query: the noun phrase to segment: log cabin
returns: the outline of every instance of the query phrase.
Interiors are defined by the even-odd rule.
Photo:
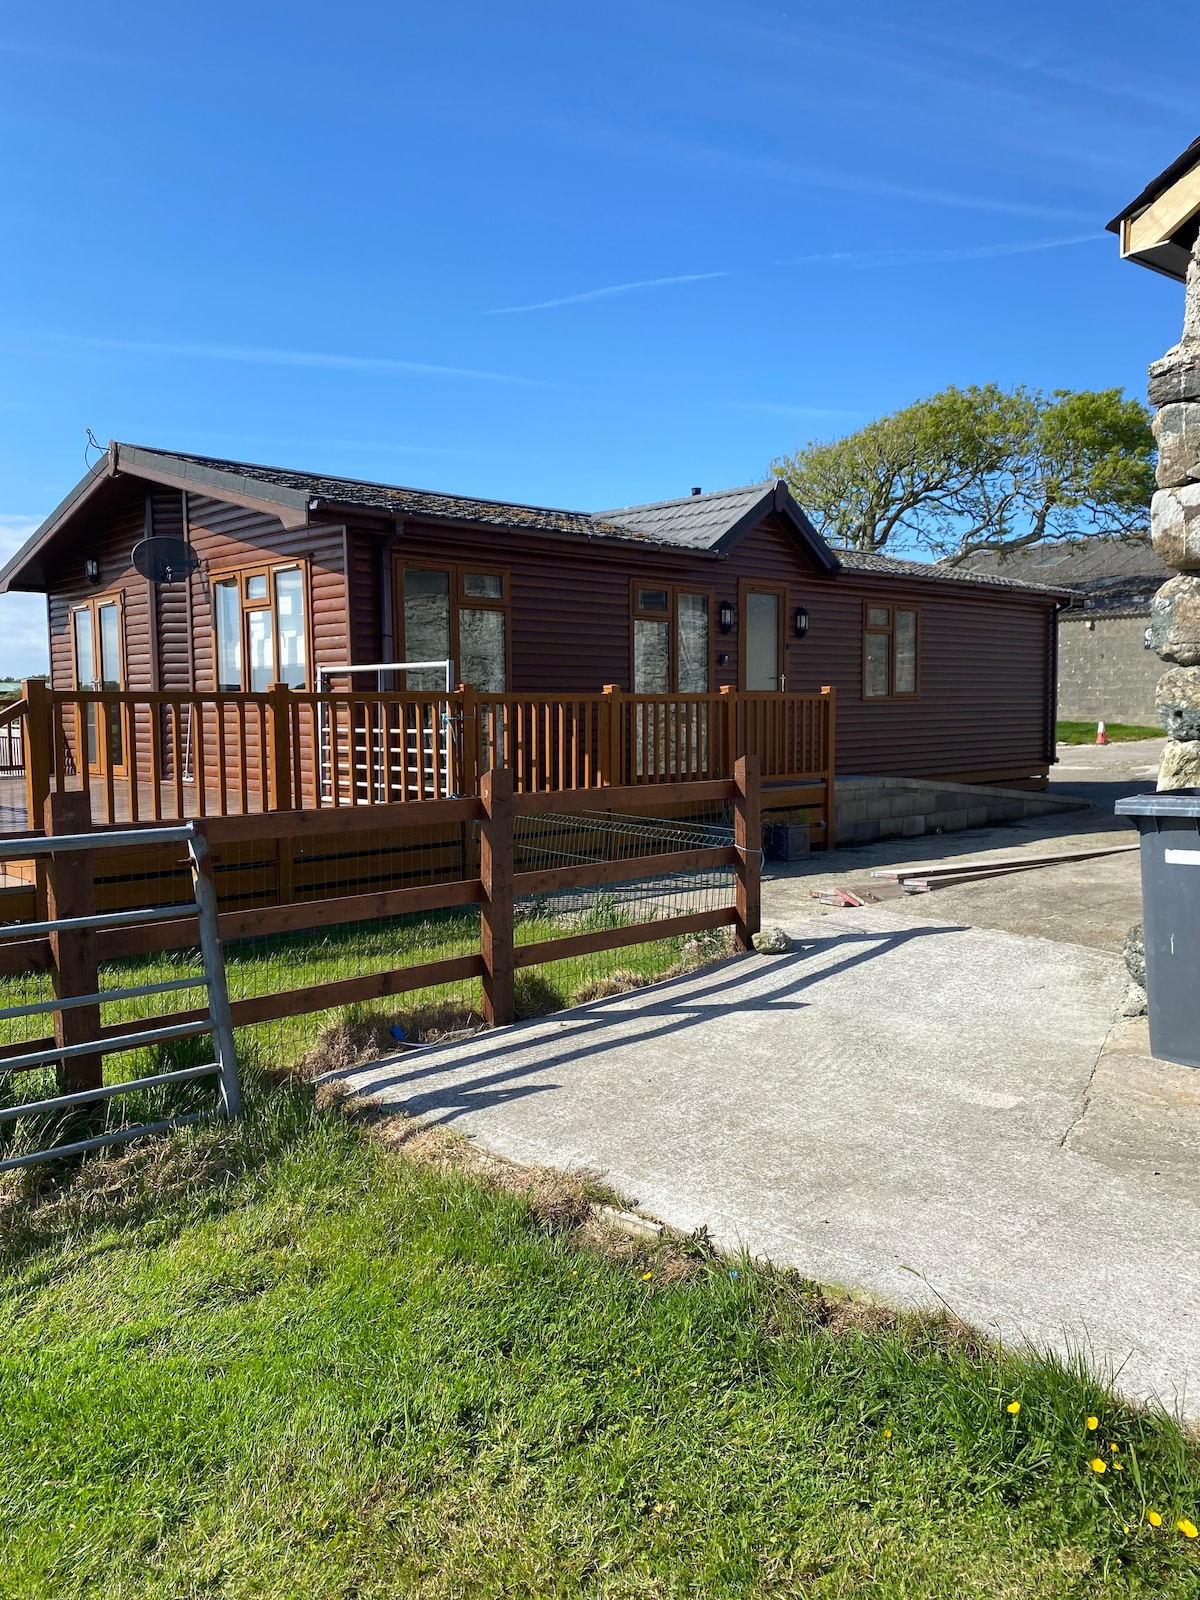
[[[281,684],[298,693],[354,685],[353,666],[449,660],[455,681],[489,695],[592,695],[609,686],[634,696],[811,695],[830,685],[837,693],[837,772],[999,785],[1043,785],[1055,752],[1055,614],[1067,596],[1001,575],[957,571],[828,545],[780,480],[593,513],[520,505],[268,467],[115,442],[0,572],[0,591],[35,591],[48,596],[51,689],[253,696]],[[181,538],[195,551],[196,569],[179,581],[150,582],[131,563],[132,547],[147,536]],[[431,692],[446,688],[437,668],[371,679],[376,688]],[[93,726],[89,756],[97,768],[124,759],[119,731],[98,739]]]

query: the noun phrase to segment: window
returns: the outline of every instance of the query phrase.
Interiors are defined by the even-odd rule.
[[[121,605],[117,598],[95,601],[72,610],[75,686],[82,690],[119,691],[124,687],[123,649]],[[97,706],[91,702],[86,709],[87,762],[92,771],[103,771],[105,764],[115,769],[123,767],[123,734],[121,717],[116,715],[109,718],[109,747],[106,753],[100,747]]]
[[[294,689],[305,689],[308,681],[306,608],[305,604],[306,574],[302,566],[292,565],[247,571],[219,577],[212,585],[217,690],[223,692],[264,692],[274,683],[283,683]]]
[[[916,610],[869,604],[865,607],[863,692],[865,698],[894,698],[915,697],[918,692],[918,614]]]
[[[401,565],[397,567],[397,608],[400,620],[399,658],[410,661],[453,661],[456,680],[486,693],[505,693],[508,681],[509,575],[503,570],[469,567],[431,568]],[[444,669],[435,668],[426,671],[408,673],[406,687],[420,693],[445,690]]]
[[[632,594],[633,618],[632,639],[633,649],[632,674],[633,692],[649,694],[700,694],[710,692],[711,636],[710,632],[711,596],[705,592],[667,586],[647,586],[634,582]]]

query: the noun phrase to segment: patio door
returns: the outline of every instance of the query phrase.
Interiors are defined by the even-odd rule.
[[[121,615],[119,600],[103,600],[76,608],[72,613],[75,683],[77,689],[116,692],[124,688]],[[94,703],[86,707],[84,726],[79,732],[78,760],[86,759],[90,773],[101,774],[108,770],[118,773],[124,772],[123,716],[119,710],[109,715],[109,733],[107,741],[101,736],[105,718]]]
[[[749,692],[779,692],[786,688],[784,641],[784,623],[787,595],[785,586],[742,581],[740,596],[741,612],[740,688]]]

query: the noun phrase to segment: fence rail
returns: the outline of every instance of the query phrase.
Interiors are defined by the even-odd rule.
[[[227,1002],[231,1026],[247,1026],[469,979],[482,978],[484,1022],[494,1026],[514,1020],[514,976],[518,968],[731,925],[738,949],[747,950],[759,925],[760,789],[758,758],[741,757],[731,779],[665,786],[680,800],[699,807],[732,806],[733,842],[662,852],[661,835],[648,828],[644,838],[653,845],[615,859],[577,861],[518,873],[518,823],[562,811],[562,795],[515,792],[511,770],[497,767],[482,774],[479,797],[411,802],[418,824],[434,828],[449,822],[478,826],[478,874],[437,884],[222,913],[214,921],[221,942],[362,923],[386,917],[479,904],[479,951]],[[91,1007],[60,1013],[71,1018],[69,1038],[26,1039],[0,1047],[0,1073],[19,1073],[61,1056],[61,1044],[80,1045],[94,1063],[103,1052],[133,1047],[145,1022],[100,1023],[94,976],[95,964],[195,946],[204,928],[196,904],[157,908],[152,916],[89,918],[86,930],[55,919],[34,925],[8,928],[0,945],[0,973],[51,972],[57,995],[73,992],[62,968],[77,940],[86,940]],[[713,870],[733,870],[733,900],[729,905],[520,943],[515,939],[515,898]],[[332,849],[349,831],[385,830],[394,823],[394,808],[370,807],[363,813],[297,810],[270,816],[210,818],[170,832],[200,839],[202,860],[220,846],[283,835]],[[571,813],[598,821],[637,802],[640,788],[581,789],[569,799]],[[156,1028],[178,1031],[207,1026],[208,1011],[188,1010],[155,1017]],[[155,992],[191,985],[182,980],[154,986]],[[43,1009],[38,1001],[21,1014]]]
[[[264,693],[53,690],[30,679],[22,700],[0,712],[0,775],[24,775],[29,826],[36,828],[48,793],[78,790],[88,794],[97,823],[108,824],[236,816],[300,809],[368,808],[480,794],[481,775],[492,768],[511,772],[515,794],[580,792],[628,785],[657,790],[672,783],[730,779],[740,756],[757,756],[765,783],[804,792],[795,802],[813,807],[827,847],[832,847],[835,696],[831,687],[814,694],[631,695],[612,685],[593,695],[485,694],[466,687],[446,693],[301,692],[277,684]]]

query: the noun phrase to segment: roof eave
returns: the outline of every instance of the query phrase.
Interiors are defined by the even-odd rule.
[[[779,478],[765,494],[709,547],[715,552],[723,553],[773,510],[791,524],[798,542],[821,571],[831,575],[841,570],[841,564],[830,547],[818,532],[790,493],[785,482]]]
[[[11,592],[43,592],[37,586],[20,582],[21,573],[40,552],[66,521],[84,507],[113,475],[110,454],[96,462],[48,517],[44,520],[19,549],[0,569],[0,594]]]

